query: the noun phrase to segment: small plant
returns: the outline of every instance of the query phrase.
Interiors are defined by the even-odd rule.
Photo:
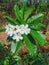
[[[48,12],[49,11],[48,7],[48,3],[46,2],[40,2],[38,5],[38,7],[36,9],[37,12]]]
[[[18,54],[19,50],[20,51],[24,41],[25,41],[26,47],[28,51],[29,55],[33,56],[37,53],[37,49],[36,42],[37,43],[42,46],[45,45],[46,45],[46,40],[44,35],[38,30],[42,29],[40,28],[45,26],[40,22],[39,21],[45,16],[41,13],[34,15],[36,16],[31,16],[30,18],[30,15],[33,11],[35,8],[33,6],[29,7],[27,7],[27,6],[23,4],[20,8],[18,5],[15,5],[14,8],[14,12],[16,16],[16,18],[15,19],[9,16],[6,16],[6,18],[8,21],[8,22],[12,23],[7,25],[6,25],[4,29],[0,29],[0,32],[5,31],[6,31],[6,32],[8,35],[7,41],[11,42],[10,41],[12,42],[10,48],[11,49],[9,53],[10,55],[9,57],[13,57],[13,55]],[[11,56],[10,52],[11,54],[12,52],[12,56]],[[34,40],[34,41],[31,40],[35,39]],[[35,41],[36,43],[33,42]],[[12,65],[11,63],[10,65]],[[5,59],[6,59],[6,58],[5,57]],[[7,65],[7,64],[6,63],[6,65]]]
[[[31,35],[32,37],[39,45],[43,45],[46,44],[46,39],[45,39],[45,36],[43,34],[41,34],[41,32],[39,31],[41,29],[41,27],[45,26],[42,23],[39,22],[43,18],[44,15],[43,14],[37,14],[35,16],[32,16],[29,18],[29,16],[34,9],[34,7],[32,6],[28,8],[26,5],[22,5],[21,8],[18,7],[18,5],[16,5],[14,6],[14,11],[16,16],[16,19],[12,18],[8,16],[6,16],[7,19],[10,23],[12,23],[12,25],[8,25],[6,26],[6,31],[9,36],[8,39],[12,39],[13,43],[11,44],[11,50],[13,50],[14,53],[18,53],[22,45],[23,41],[25,41],[26,47],[27,47],[28,51],[31,55],[34,55],[34,53],[36,53],[37,49],[36,45],[34,43],[30,41],[30,39],[28,38],[29,35]],[[4,31],[4,29],[1,29],[0,31],[2,31],[3,30]],[[21,36],[20,33],[24,35]],[[14,36],[14,32],[16,35]],[[19,39],[21,39],[19,40]],[[13,41],[13,40],[15,40]],[[16,33],[17,33],[17,34]],[[14,36],[14,37],[13,36]],[[14,42],[15,41],[15,42]]]

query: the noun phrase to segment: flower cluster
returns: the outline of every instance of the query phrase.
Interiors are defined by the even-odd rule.
[[[12,36],[12,39],[17,41],[22,40],[23,40],[22,34],[23,35],[24,34],[28,35],[30,32],[30,27],[29,29],[28,24],[24,25],[25,24],[19,25],[14,25],[16,26],[10,24],[6,25],[5,29],[6,27],[6,32],[11,38]]]

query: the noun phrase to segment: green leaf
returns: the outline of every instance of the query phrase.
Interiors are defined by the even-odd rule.
[[[36,26],[32,25],[29,26],[29,27],[34,30],[39,30]]]
[[[5,32],[6,30],[7,29],[4,28],[0,29],[0,32]]]
[[[28,23],[36,22],[42,19],[44,15],[42,14],[38,14],[34,16],[33,16],[27,20],[27,24]]]
[[[38,22],[39,23],[35,23],[35,27],[42,29],[41,28],[41,27],[45,27],[46,26],[42,23]]]
[[[21,57],[15,55],[15,56],[12,57],[17,61],[20,61],[21,59]]]
[[[19,22],[12,18],[8,16],[6,16],[6,19],[9,20],[7,21],[16,25],[20,23]]]
[[[12,52],[14,53],[18,53],[20,50],[22,45],[22,41],[18,41],[20,42],[12,42],[11,49]]]
[[[24,18],[24,13],[26,9],[26,4],[23,4],[19,12],[20,12],[20,16],[22,20],[22,23]]]
[[[32,56],[36,54],[37,49],[35,45],[32,43],[30,41],[26,35],[24,33],[23,37],[27,48],[30,55],[32,55]]]
[[[4,65],[8,65],[7,62],[7,60],[4,60]]]
[[[21,19],[21,23],[23,19],[23,10],[20,10],[19,13],[21,15],[19,15]]]
[[[31,34],[35,41],[37,42],[42,46],[46,44],[46,40],[44,35],[38,31],[32,30],[31,30],[30,34]]]
[[[14,52],[18,53],[21,49],[22,45],[22,41],[18,41],[20,42],[17,42],[16,47],[16,51]]]
[[[14,40],[13,41],[12,37],[8,36],[6,40],[8,42],[13,42]]]
[[[21,22],[20,12],[18,11],[20,11],[18,5],[15,5],[14,7],[14,11],[17,19]]]
[[[16,49],[16,45],[17,43],[12,42],[11,47],[12,54],[13,53],[15,53]]]
[[[3,65],[8,65],[8,61],[7,63],[8,59],[7,57],[4,57]]]
[[[41,30],[42,27],[45,27],[45,25],[41,23],[37,23],[36,25],[35,23],[35,27],[39,30]]]
[[[46,27],[45,26],[44,24],[37,22],[39,23],[32,24],[31,23],[30,28],[34,30],[38,30],[39,31],[42,27]]]
[[[3,49],[3,45],[1,41],[0,44],[0,53]]]
[[[32,7],[28,7],[24,14],[24,20],[26,21],[27,20],[29,16],[35,8],[34,6],[30,6]]]

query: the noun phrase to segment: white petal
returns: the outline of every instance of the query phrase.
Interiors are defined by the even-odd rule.
[[[21,40],[23,40],[23,37],[20,37]]]
[[[25,28],[28,28],[28,24],[27,25],[26,23]]]
[[[21,25],[20,26],[20,27],[24,27],[24,24],[23,24]]]
[[[19,40],[20,39],[16,39],[17,43]]]
[[[10,34],[11,37],[13,34]]]
[[[13,37],[11,38],[14,40],[17,38]]]

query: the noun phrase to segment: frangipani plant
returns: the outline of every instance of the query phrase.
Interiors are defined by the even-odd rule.
[[[23,5],[20,7],[17,5],[15,5],[14,8],[14,12],[16,16],[16,19],[13,18],[9,16],[6,16],[7,19],[11,24],[6,25],[5,29],[3,29],[0,30],[1,31],[5,31],[6,30],[7,33],[9,37],[8,36],[8,40],[10,40],[11,41],[12,39],[11,50],[13,53],[18,53],[21,49],[23,42],[24,41],[25,41],[26,47],[29,53],[29,54],[33,56],[37,51],[37,47],[34,42],[34,40],[32,43],[28,36],[31,35],[30,39],[32,37],[38,44],[42,46],[46,44],[46,40],[44,35],[38,30],[42,29],[40,28],[44,26],[41,22],[39,22],[44,16],[44,15],[40,13],[35,15],[36,16],[33,16],[29,17],[29,16],[33,11],[35,8],[33,6],[29,7],[25,6],[27,5]]]

